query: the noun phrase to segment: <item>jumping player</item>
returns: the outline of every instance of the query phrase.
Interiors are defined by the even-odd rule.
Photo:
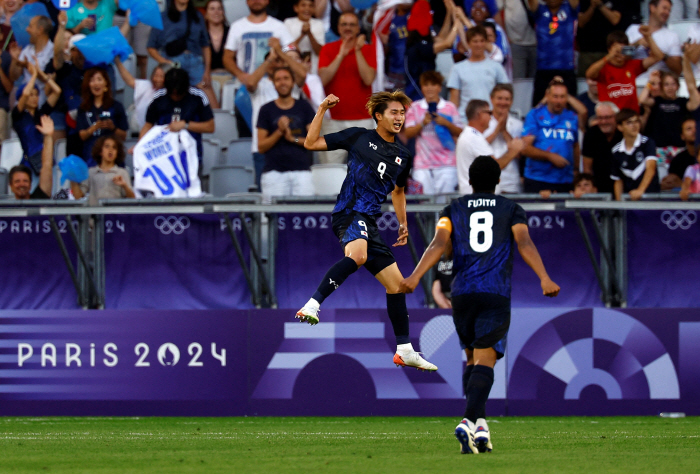
[[[326,97],[319,107],[307,133],[304,146],[309,150],[320,151],[343,149],[348,150],[348,171],[332,214],[332,227],[344,250],[345,257],[329,269],[312,297],[295,315],[299,320],[314,325],[319,322],[318,312],[321,303],[362,265],[386,288],[387,310],[397,342],[397,350],[393,360],[396,365],[415,367],[421,370],[436,371],[437,367],[422,358],[412,347],[409,336],[409,322],[405,295],[398,287],[403,278],[389,246],[381,239],[375,219],[381,212],[381,206],[390,192],[399,224],[398,239],[392,246],[404,246],[408,239],[405,188],[411,164],[410,152],[395,140],[405,121],[405,111],[411,100],[401,91],[373,93],[365,106],[377,125],[376,129],[353,128],[319,137],[325,112],[336,105],[340,99],[332,94]]]
[[[453,254],[453,269],[452,298],[453,318],[460,341],[466,346],[467,366],[462,380],[467,401],[464,417],[455,430],[463,454],[492,451],[488,426],[485,420],[485,407],[494,379],[493,365],[504,355],[510,320],[510,302],[513,255],[513,240],[517,243],[521,256],[540,278],[543,294],[551,298],[558,295],[560,288],[548,276],[538,252],[529,235],[525,211],[521,206],[506,198],[493,194],[501,173],[498,163],[491,156],[479,156],[469,168],[470,183],[475,192],[455,200],[441,211],[436,234],[413,273],[400,284],[402,291],[409,293],[415,289],[421,277],[437,263],[444,252]]]

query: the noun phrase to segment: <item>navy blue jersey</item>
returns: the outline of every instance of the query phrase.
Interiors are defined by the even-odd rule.
[[[517,224],[527,224],[526,213],[520,205],[504,197],[485,193],[467,195],[453,201],[441,212],[440,217],[448,218],[452,225],[453,269],[452,296],[473,293],[493,293],[510,298],[514,243],[512,227]]]
[[[395,186],[405,187],[409,174],[412,158],[407,148],[397,142],[391,143],[384,140],[375,130],[353,127],[337,133],[329,134],[324,137],[329,151],[343,149],[348,151],[348,171],[337,200],[333,213],[345,211],[355,211],[371,215],[378,215],[381,211],[381,204],[385,201],[388,194],[394,190]]]
[[[614,181],[622,180],[623,184],[623,192],[627,193],[632,190],[637,189],[641,183],[646,170],[646,165],[647,161],[657,161],[656,150],[656,145],[653,140],[643,135],[639,134],[636,139],[632,150],[626,150],[624,139],[615,145],[612,149],[613,160],[610,178]],[[645,192],[652,193],[660,192],[660,187],[657,173],[654,177]]]
[[[554,16],[546,5],[540,4],[534,13],[535,21],[535,30],[537,38],[537,70],[574,70],[574,40],[579,8],[572,8],[568,1],[564,1]]]

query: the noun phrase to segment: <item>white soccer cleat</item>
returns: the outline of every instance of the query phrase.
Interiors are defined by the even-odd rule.
[[[460,442],[461,448],[460,450],[461,454],[479,454],[479,451],[476,446],[474,440],[474,433],[472,429],[468,420],[463,419],[461,423],[456,427],[455,431],[455,435],[459,442]]]
[[[304,307],[303,307],[297,312],[295,317],[301,321],[299,322],[306,322],[311,325],[315,325],[319,323],[318,311],[319,313],[320,309],[316,306],[312,306],[307,303]]]
[[[474,442],[477,448],[480,453],[491,452],[493,448],[490,438],[490,432],[487,424],[485,419],[479,417],[475,424],[476,427],[474,433]]]
[[[422,358],[419,352],[411,350],[410,352],[404,353],[396,352],[392,361],[398,366],[413,367],[423,371],[436,371],[438,367]]]

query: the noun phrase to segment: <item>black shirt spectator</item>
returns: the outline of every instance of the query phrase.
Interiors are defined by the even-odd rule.
[[[683,147],[685,144],[681,137],[680,131],[682,122],[688,114],[687,106],[688,98],[677,97],[674,99],[667,99],[660,96],[655,98],[648,121],[645,128],[646,135],[653,139],[657,147],[666,147],[670,146],[679,147]]]
[[[686,149],[676,155],[672,160],[669,166],[669,174],[674,174],[682,180],[687,167],[696,164],[697,161],[695,156],[694,156]]]
[[[619,143],[622,139],[622,135],[620,131],[616,130],[610,139],[605,135],[597,125],[589,129],[584,136],[582,152],[583,156],[592,158],[592,173],[594,177],[594,184],[600,193],[612,193],[613,189],[613,184],[610,176],[612,164],[612,147]]]
[[[305,100],[296,100],[291,109],[282,110],[272,101],[262,106],[258,115],[257,128],[261,128],[273,133],[278,127],[278,121],[284,115],[289,118],[289,125],[292,135],[302,138],[306,136],[307,125],[312,122],[315,112]],[[279,140],[274,146],[265,152],[265,164],[262,172],[273,171],[280,171],[278,172],[309,170],[312,163],[312,153],[299,145],[285,140]]]

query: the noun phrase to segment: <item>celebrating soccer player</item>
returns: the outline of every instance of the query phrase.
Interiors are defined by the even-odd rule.
[[[309,150],[320,151],[343,149],[348,150],[348,171],[332,214],[332,227],[344,250],[344,257],[329,269],[313,296],[295,315],[299,320],[314,325],[319,322],[319,305],[353,273],[362,265],[386,288],[387,310],[397,342],[397,351],[393,360],[397,365],[415,367],[421,370],[436,371],[437,367],[424,359],[412,347],[409,336],[409,321],[405,295],[398,287],[403,278],[390,248],[379,235],[376,218],[381,212],[381,206],[390,192],[399,224],[398,239],[392,246],[406,245],[408,236],[407,228],[405,188],[412,160],[409,151],[394,139],[405,122],[405,110],[411,100],[401,91],[374,93],[365,106],[377,125],[376,129],[353,128],[319,137],[325,111],[337,105],[340,99],[331,94],[321,103],[307,133],[304,146]]]
[[[451,252],[453,256],[453,269],[452,300],[453,318],[460,341],[466,348],[467,364],[463,379],[463,386],[467,401],[464,418],[455,431],[463,454],[485,452],[493,450],[485,417],[485,407],[494,379],[493,365],[505,354],[506,338],[510,323],[510,298],[514,239],[524,260],[540,278],[543,295],[551,297],[557,296],[560,289],[548,276],[538,252],[529,235],[525,211],[521,206],[506,198],[493,194],[500,179],[501,170],[496,160],[489,156],[479,156],[475,160],[469,169],[470,183],[475,193],[456,199],[442,211],[435,236],[413,273],[400,284],[401,290],[410,293],[415,289],[421,277],[439,261],[442,254]]]

